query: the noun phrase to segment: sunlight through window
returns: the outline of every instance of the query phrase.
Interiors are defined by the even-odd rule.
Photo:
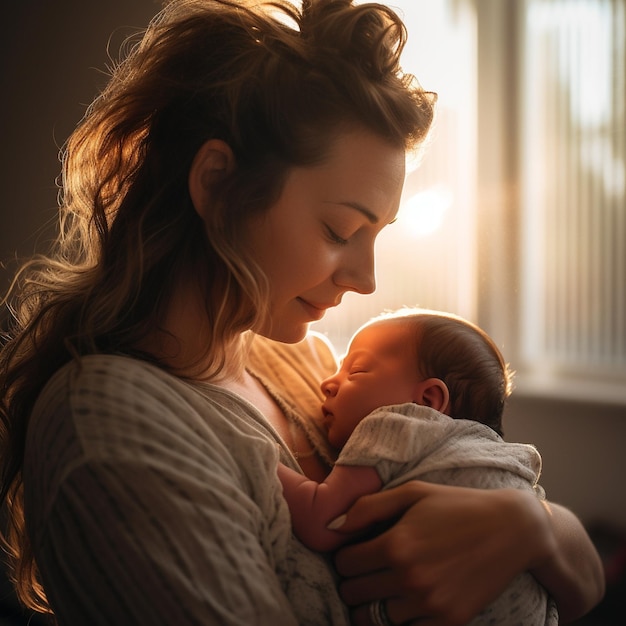
[[[346,294],[342,307],[331,311],[313,328],[327,334],[340,351],[357,327],[382,311],[407,305],[448,310],[472,319],[476,319],[476,136],[476,19],[472,0],[394,0],[386,3],[404,19],[408,32],[408,41],[402,57],[403,71],[414,75],[423,88],[437,93],[436,119],[426,148],[415,161],[407,162],[407,175],[397,223],[382,231],[377,246],[377,291],[369,296]]]
[[[625,175],[626,149],[624,92],[626,76],[626,11],[624,3],[601,0],[582,0],[578,2],[527,0],[528,11],[523,33],[524,53],[521,181],[522,185],[523,244],[522,357],[543,384],[554,385],[556,378],[622,380],[626,372],[626,255],[623,248],[626,235]]]
[[[433,234],[442,227],[446,213],[453,204],[453,196],[450,190],[443,188],[431,188],[414,195],[403,202],[398,215],[398,222],[408,229],[411,235],[417,238],[423,237]]]

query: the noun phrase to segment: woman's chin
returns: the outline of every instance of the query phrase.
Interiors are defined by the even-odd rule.
[[[265,327],[258,330],[255,329],[254,332],[274,341],[291,344],[301,342],[306,336],[309,329],[310,323],[304,324],[297,324],[286,326],[274,326],[269,328]]]

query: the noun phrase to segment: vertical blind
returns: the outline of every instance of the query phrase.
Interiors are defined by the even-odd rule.
[[[542,372],[621,378],[625,384],[626,364],[626,2],[621,0],[526,0],[522,27],[521,136],[522,312],[522,356],[525,363]]]

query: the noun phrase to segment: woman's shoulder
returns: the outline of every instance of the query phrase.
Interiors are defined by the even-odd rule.
[[[206,534],[237,543],[251,541],[254,547],[271,532],[278,533],[288,519],[274,472],[279,452],[275,442],[233,394],[206,386],[198,387],[142,361],[121,356],[95,355],[65,366],[51,379],[39,398],[28,429],[24,466],[24,491],[31,534],[39,549],[38,560],[48,567],[49,577],[58,575],[58,542],[70,538],[90,575],[107,557],[136,568],[145,556],[148,572],[154,571],[155,561],[163,565],[163,580],[182,594],[191,593],[185,581],[168,549],[187,556],[184,565],[199,565],[203,573],[220,571],[220,567],[245,568],[241,562],[224,564],[219,550],[212,549]],[[247,544],[236,555],[258,567],[260,556]]]
[[[151,362],[125,355],[109,354],[93,354],[84,356],[66,364],[53,375],[43,389],[36,404],[52,400],[59,402],[87,403],[93,401],[99,404],[106,400],[123,402],[130,406],[145,404],[168,406],[182,402],[194,404],[199,401],[205,406],[207,402],[215,404],[232,404],[233,395],[221,387],[208,383],[196,383],[171,373]]]
[[[26,441],[25,470],[29,476],[61,485],[72,471],[82,467],[99,475],[117,467],[133,467],[133,471],[182,472],[190,471],[224,475],[233,480],[250,475],[263,475],[278,454],[276,445],[251,408],[223,389],[201,389],[146,362],[118,355],[94,355],[82,358],[80,362],[68,364],[56,373],[39,396],[30,419]]]
[[[32,438],[38,435],[50,440],[52,433],[66,431],[66,438],[79,440],[82,447],[109,451],[119,455],[124,448],[132,454],[147,441],[161,441],[164,445],[197,446],[204,447],[206,440],[249,435],[253,437],[264,434],[252,407],[226,391],[209,384],[198,386],[175,376],[148,362],[122,355],[90,355],[66,365],[53,376],[41,393],[34,408],[29,429]],[[237,429],[235,435],[226,433]]]
[[[107,354],[95,354],[81,357],[66,364],[55,373],[44,387],[34,407],[35,414],[51,405],[68,405],[85,408],[91,404],[103,411],[114,403],[124,403],[128,406],[138,406],[142,404],[169,404],[175,396],[174,390],[183,388],[182,381],[154,365],[143,360],[121,355]]]

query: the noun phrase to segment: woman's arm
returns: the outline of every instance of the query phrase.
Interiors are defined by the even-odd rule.
[[[328,524],[348,509],[359,497],[378,491],[382,484],[378,474],[374,467],[336,465],[323,483],[318,483],[280,463],[276,471],[283,487],[283,494],[289,506],[294,533],[309,548],[323,552],[334,550],[349,539],[350,535],[328,529]]]
[[[602,597],[604,585],[600,560],[582,525],[568,510],[552,505],[546,507],[531,493],[518,490],[482,490],[445,486],[413,481],[394,489],[361,498],[349,511],[341,531],[358,532],[381,522],[397,520],[392,527],[371,540],[341,548],[336,555],[336,565],[340,574],[346,578],[341,587],[341,594],[348,605],[353,607],[353,624],[369,625],[368,603],[383,598],[392,623],[399,623],[419,619],[421,624],[432,626],[448,626],[465,624],[496,598],[518,573],[528,570],[535,574],[557,601],[563,622],[569,621],[589,610]]]
[[[560,622],[567,623],[588,612],[604,596],[605,584],[602,564],[594,546],[581,523],[573,513],[564,507],[551,503],[545,503],[554,540],[554,549],[551,556],[532,567],[530,571],[550,592],[556,601],[559,608]]]

